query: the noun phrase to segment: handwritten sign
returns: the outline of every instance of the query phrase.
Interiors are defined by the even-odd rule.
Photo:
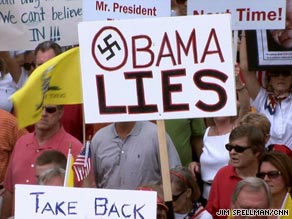
[[[232,59],[232,46],[230,17],[229,13],[219,15],[192,16],[159,18],[87,22],[83,22],[78,25],[82,74],[83,96],[86,123],[143,120],[153,120],[177,118],[184,118],[236,115],[236,102],[234,80],[234,67]]]
[[[77,23],[82,21],[82,0],[52,0],[48,1],[32,0],[26,0],[16,1],[12,1],[0,1],[0,50],[10,50],[33,49],[41,42],[48,40],[52,40],[63,46],[78,44]]]
[[[148,1],[142,0],[87,0],[83,2],[83,21],[105,20],[124,19],[142,18],[151,17],[166,16],[170,16],[170,0],[146,0]]]
[[[96,218],[111,219],[117,218],[122,219],[134,218],[138,219],[151,218],[156,218],[157,198],[157,193],[152,191],[119,190],[100,189],[92,188],[80,188],[49,186],[27,185],[16,185],[15,214],[15,219],[54,219],[79,219],[83,218],[90,219]]]
[[[264,2],[261,0],[221,0],[196,0],[194,1],[188,1],[187,10],[188,15],[197,15],[219,13],[231,13],[232,17],[232,29],[235,30],[262,29],[282,29],[285,27],[286,5],[286,0],[265,0]]]

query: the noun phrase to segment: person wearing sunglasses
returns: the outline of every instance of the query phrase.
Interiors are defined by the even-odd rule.
[[[171,168],[170,172],[171,184],[172,196],[174,216],[175,219],[212,219],[212,216],[204,208],[198,201],[201,194],[198,184],[192,173],[188,168],[184,167]]]
[[[269,69],[271,70],[266,71],[266,77],[265,83],[262,88],[259,82],[254,71],[249,71],[248,67],[246,47],[246,40],[244,36],[241,41],[240,52],[240,64],[244,78],[246,87],[251,98],[251,105],[255,108],[257,112],[262,113],[267,116],[271,123],[270,137],[269,142],[265,145],[276,144],[280,144],[285,145],[292,149],[292,132],[290,131],[292,128],[292,123],[290,122],[292,119],[292,97],[291,93],[292,89],[292,69],[275,70]]]
[[[65,130],[61,123],[61,119],[65,110],[62,105],[44,105],[41,114],[41,118],[35,125],[34,133],[28,133],[19,138],[15,145],[12,153],[9,162],[4,181],[4,185],[5,191],[3,197],[3,205],[1,218],[7,218],[13,215],[14,211],[13,210],[14,188],[15,184],[37,184],[37,180],[35,176],[35,162],[38,156],[45,151],[50,150],[56,150],[61,152],[66,156],[68,155],[69,147],[71,147],[71,153],[74,158],[78,156],[81,150],[82,146],[81,142],[67,132]],[[78,181],[76,176],[74,183],[76,187],[81,187],[82,183]]]
[[[260,155],[264,152],[265,148],[265,138],[263,132],[258,128],[254,126],[245,124],[246,125],[240,125],[233,129],[230,134],[229,139],[229,143],[224,146],[229,153],[229,159],[230,157],[229,165],[222,167],[217,173],[212,184],[206,208],[212,215],[214,219],[217,218],[225,218],[228,216],[221,215],[217,215],[220,209],[230,209],[231,199],[232,194],[236,184],[243,179],[247,177],[254,176],[255,178],[258,168],[258,162]]]
[[[270,151],[264,153],[261,157],[259,161],[259,167],[258,172],[256,176],[262,179],[267,183],[270,188],[273,200],[272,204],[272,208],[277,209],[289,209],[291,215],[292,209],[292,200],[291,198],[292,192],[291,188],[292,184],[292,160],[289,156],[282,152],[276,151]],[[289,218],[287,217],[280,217],[283,218]],[[271,218],[277,218],[276,216]]]

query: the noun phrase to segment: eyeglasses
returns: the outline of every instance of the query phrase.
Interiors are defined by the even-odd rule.
[[[255,175],[259,178],[264,179],[266,175],[267,175],[269,179],[275,179],[281,175],[281,172],[276,170],[272,170],[274,171],[263,172],[259,172]]]
[[[251,146],[248,146],[246,147],[238,145],[226,144],[225,147],[229,152],[233,150],[232,149],[236,150],[234,151],[238,153],[242,153],[246,150],[251,148]]]
[[[56,112],[57,111],[57,107],[43,107],[44,110],[45,108],[46,113],[47,113],[51,114]]]
[[[280,75],[284,77],[288,77],[292,75],[292,73],[289,71],[282,71],[280,72],[269,72],[269,76],[272,77],[279,77]]]
[[[183,191],[177,195],[172,195],[172,201],[177,201],[182,194],[186,192],[186,190]]]

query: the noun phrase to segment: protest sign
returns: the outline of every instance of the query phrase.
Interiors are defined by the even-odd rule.
[[[187,10],[188,15],[200,15],[204,14],[225,13],[231,13],[232,17],[232,30],[269,29],[280,29],[284,28],[285,24],[285,20],[286,0],[280,0],[276,1],[272,0],[265,0],[263,5],[263,0],[248,0],[250,1],[242,0],[196,0],[192,1],[188,1]],[[226,25],[222,23],[221,25]]]
[[[60,219],[79,219],[83,218],[90,219],[97,218],[110,219],[117,218],[121,219],[132,218],[140,219],[147,218],[156,218],[157,193],[152,191],[120,190],[115,190],[91,188],[82,188],[49,186],[27,185],[16,185],[15,191],[16,196],[15,203],[15,219],[51,219],[55,218]]]
[[[105,20],[122,19],[144,18],[149,17],[166,16],[170,16],[170,0],[146,0],[148,1],[142,0],[98,0],[100,1],[92,0],[83,1],[83,21]]]
[[[82,0],[52,0],[48,1],[32,0],[23,0],[21,1],[0,1],[0,50],[16,50],[29,49],[33,50],[38,43],[48,40],[54,41],[63,46],[78,44],[77,27],[78,22],[82,21]]]
[[[80,46],[83,92],[83,97],[86,123],[122,121],[150,120],[236,115],[236,101],[234,81],[234,65],[232,57],[232,46],[230,16],[229,14],[215,15],[174,17],[163,18],[84,22],[80,23],[78,27]]]

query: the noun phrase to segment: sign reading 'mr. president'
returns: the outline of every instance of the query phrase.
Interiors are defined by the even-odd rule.
[[[150,18],[145,19],[83,22],[79,24],[78,29],[80,49],[84,107],[86,123],[120,121],[151,120],[236,115],[236,102],[234,82],[234,64],[232,58],[232,44],[230,15],[226,14],[211,15],[176,17]]]

